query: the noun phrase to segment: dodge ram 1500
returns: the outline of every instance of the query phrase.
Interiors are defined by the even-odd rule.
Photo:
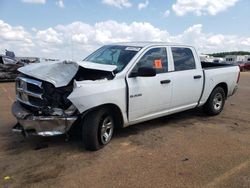
[[[43,136],[52,136],[66,133],[73,127],[77,125],[81,127],[83,143],[88,150],[98,150],[110,142],[115,128],[127,126],[159,117],[202,106],[208,115],[218,115],[223,109],[225,100],[236,92],[240,74],[238,66],[218,63],[201,63],[196,50],[191,46],[178,44],[151,42],[139,42],[137,43],[118,43],[101,47],[82,61],[77,62],[69,61],[33,64],[18,69],[20,73],[16,80],[16,100],[13,105],[12,112],[19,122],[13,127],[13,131],[21,132],[25,135],[33,134]]]

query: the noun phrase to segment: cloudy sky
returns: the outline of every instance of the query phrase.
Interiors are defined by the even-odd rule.
[[[47,57],[65,59],[81,59],[98,47],[104,44],[123,41],[162,41],[184,43],[194,45],[200,53],[205,53],[226,51],[241,50],[250,51],[250,26],[249,22],[250,16],[250,0],[151,0],[53,0],[0,0],[0,53],[4,53],[4,49],[14,50],[18,56],[32,56]]]

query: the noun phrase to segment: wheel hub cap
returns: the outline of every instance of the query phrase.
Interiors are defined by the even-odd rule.
[[[214,109],[216,110],[220,110],[220,109],[222,106],[223,98],[221,93],[217,93],[214,98],[213,101]]]
[[[104,144],[108,143],[110,140],[112,136],[114,127],[114,123],[112,117],[108,116],[107,117],[106,116],[102,122],[101,133],[101,142]]]

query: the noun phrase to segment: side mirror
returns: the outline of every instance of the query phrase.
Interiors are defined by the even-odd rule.
[[[137,76],[144,77],[152,77],[156,76],[156,70],[154,68],[150,67],[142,67],[138,68],[138,71]]]
[[[135,77],[154,77],[156,74],[156,70],[154,68],[148,67],[139,67],[137,71],[132,71],[129,76],[130,78]]]

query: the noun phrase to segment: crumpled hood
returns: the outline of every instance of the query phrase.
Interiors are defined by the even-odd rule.
[[[52,62],[38,63],[32,64],[19,68],[18,71],[29,76],[42,80],[46,81],[52,84],[56,87],[60,87],[68,85],[68,84],[73,78],[76,74],[78,70],[79,66],[88,69],[101,70],[110,72],[114,71],[117,67],[116,65],[107,65],[94,63],[86,61],[72,62],[74,61],[63,61],[61,62]]]

